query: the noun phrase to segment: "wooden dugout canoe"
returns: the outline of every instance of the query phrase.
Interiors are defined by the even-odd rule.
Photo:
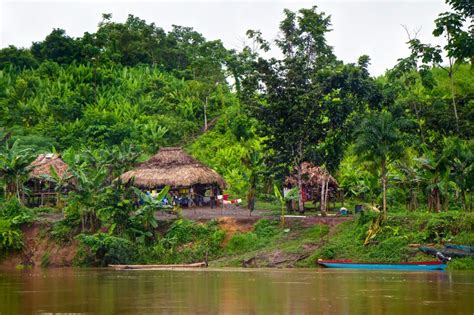
[[[181,264],[159,265],[109,265],[107,266],[118,270],[132,269],[134,270],[147,269],[162,269],[183,268],[204,268],[208,265],[204,262],[198,262],[200,263],[185,264]]]

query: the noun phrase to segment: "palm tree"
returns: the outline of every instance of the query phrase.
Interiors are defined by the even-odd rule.
[[[7,143],[5,146],[5,150],[0,151],[0,179],[5,183],[5,197],[8,198],[15,196],[21,201],[20,194],[23,188],[23,184],[27,178],[29,173],[31,170],[31,163],[33,159],[32,150],[19,147],[19,140],[16,140],[11,146]]]
[[[355,154],[362,160],[368,160],[379,166],[380,170],[380,177],[382,185],[383,197],[383,210],[386,214],[387,206],[386,196],[388,177],[388,166],[403,155],[404,149],[402,142],[402,134],[399,128],[406,123],[403,119],[395,119],[390,112],[386,111],[371,113],[362,123],[356,132],[356,140],[354,150]]]

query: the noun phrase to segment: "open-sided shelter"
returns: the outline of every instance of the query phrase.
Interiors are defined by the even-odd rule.
[[[165,186],[170,186],[172,193],[193,198],[203,197],[206,191],[213,190],[214,196],[220,193],[227,185],[224,179],[215,171],[184,152],[183,148],[175,147],[163,147],[158,152],[147,161],[140,164],[135,168],[121,175],[120,178],[123,182],[131,182],[134,186],[144,190],[152,191],[161,189]]]
[[[32,169],[29,175],[29,179],[26,183],[29,193],[27,200],[28,204],[33,206],[54,205],[59,201],[59,194],[67,192],[65,191],[57,191],[55,188],[55,183],[51,182],[47,177],[52,175],[53,170],[59,178],[64,178],[69,167],[60,157],[58,154],[52,153],[40,154],[31,164]]]

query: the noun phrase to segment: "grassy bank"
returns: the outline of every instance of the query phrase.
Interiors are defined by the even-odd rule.
[[[376,214],[368,214],[354,217],[351,221],[344,222],[332,229],[327,226],[316,225],[308,228],[293,226],[285,231],[281,231],[270,237],[242,243],[240,252],[230,254],[217,260],[213,264],[217,266],[240,266],[244,265],[264,267],[280,266],[287,267],[314,267],[318,258],[329,259],[349,259],[363,261],[377,261],[388,262],[433,260],[434,258],[419,252],[417,244],[426,244],[441,247],[446,243],[474,245],[474,214],[462,212],[453,211],[439,214],[425,213],[392,213],[388,215],[379,232],[364,246],[364,242]],[[474,259],[466,258],[453,260],[449,265],[449,269],[474,269]],[[243,234],[234,236],[245,240],[251,236]]]
[[[97,233],[79,233],[79,229],[64,229],[68,225],[65,220],[49,224],[33,225],[38,232],[24,230],[24,235],[30,238],[16,242],[17,248],[2,246],[3,256],[7,260],[15,255],[18,262],[26,261],[20,253],[31,253],[37,261],[31,261],[31,265],[44,266],[105,266],[109,264],[165,264],[188,263],[208,260],[211,266],[218,267],[316,267],[317,258],[330,259],[349,259],[363,261],[380,261],[387,262],[431,260],[435,259],[420,252],[417,245],[428,244],[441,247],[446,243],[474,245],[474,213],[451,211],[437,214],[417,212],[401,212],[389,213],[378,232],[364,245],[368,232],[378,215],[373,213],[355,216],[350,220],[336,225],[318,224],[313,225],[305,221],[290,221],[283,229],[279,225],[279,221],[263,219],[256,222],[239,222],[234,219],[228,220],[215,220],[202,223],[181,219],[170,222],[160,222],[153,235],[149,235],[145,238],[132,237],[128,234],[112,234],[113,230],[102,230]],[[474,258],[454,259],[449,265],[450,269],[474,269]],[[56,257],[59,250],[67,250],[69,260],[53,261],[44,258]],[[32,253],[40,248],[44,252]]]

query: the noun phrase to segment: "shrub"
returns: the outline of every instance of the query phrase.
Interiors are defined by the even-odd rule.
[[[0,218],[8,220],[14,225],[19,225],[30,222],[35,218],[32,212],[21,204],[17,198],[13,198],[3,203],[0,207]]]
[[[99,233],[92,235],[81,234],[76,237],[80,243],[79,249],[76,258],[76,265],[99,266],[106,266],[110,264],[126,264],[132,262],[134,258],[134,246],[129,240],[103,233]]]
[[[20,250],[23,246],[23,235],[20,226],[33,220],[34,216],[31,211],[22,205],[16,198],[13,198],[0,205],[0,254],[3,254],[11,250]]]
[[[62,220],[53,224],[53,226],[50,232],[50,235],[53,240],[60,244],[65,244],[71,242],[74,236],[74,230],[73,226],[71,226],[67,220]]]
[[[12,224],[11,221],[0,219],[0,253],[5,253],[10,250],[20,250],[23,246],[22,233],[20,229]]]
[[[166,263],[187,263],[199,261],[203,261],[207,258],[211,259],[217,257],[221,252],[221,245],[224,238],[225,234],[219,227],[216,221],[212,221],[206,224],[202,224],[187,220],[177,219],[171,226],[166,234],[157,241],[153,248],[152,254],[152,258],[155,262]]]

